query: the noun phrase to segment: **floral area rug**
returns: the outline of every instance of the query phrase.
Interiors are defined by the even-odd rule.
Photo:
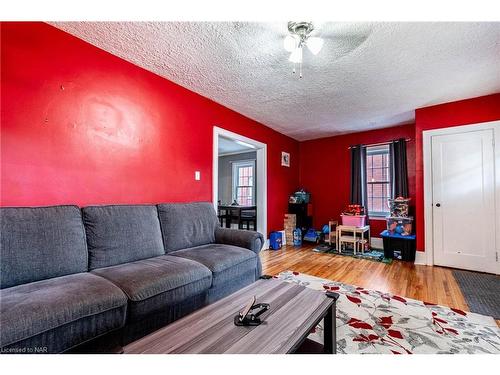
[[[493,353],[500,354],[500,331],[493,318],[486,316],[416,300],[378,291],[358,287],[291,271],[285,271],[274,277],[318,290],[338,292],[340,296],[337,302],[337,352],[347,354],[377,353],[384,354],[416,354]],[[323,329],[321,323],[308,338],[323,343]]]

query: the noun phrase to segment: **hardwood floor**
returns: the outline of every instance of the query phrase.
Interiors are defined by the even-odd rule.
[[[467,304],[452,274],[452,270],[444,267],[415,265],[407,262],[395,261],[390,265],[374,261],[357,259],[346,256],[330,254],[316,253],[312,251],[313,245],[308,245],[298,248],[286,245],[280,250],[266,250],[261,252],[261,257],[264,274],[274,275],[287,270],[295,271],[376,290],[385,291],[414,299],[421,300],[469,311]]]

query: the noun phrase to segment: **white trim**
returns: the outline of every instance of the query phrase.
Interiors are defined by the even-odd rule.
[[[414,264],[421,265],[427,265],[427,260],[425,252],[417,251],[415,260]],[[383,239],[381,238],[375,237],[371,237],[371,247],[375,249],[382,250],[383,248]]]
[[[368,190],[368,186],[374,182],[380,185],[387,184],[389,194],[388,198],[396,198],[392,196],[392,188],[391,190],[392,183],[391,166],[390,147],[389,143],[386,144],[369,146],[371,145],[366,145],[366,157],[376,155],[380,155],[387,154],[387,170],[388,174],[386,183],[378,181],[369,181],[367,179],[365,183],[366,187],[367,192]],[[385,220],[386,217],[391,215],[390,214],[388,206],[386,206],[387,211],[372,211],[368,210],[368,214],[370,218],[376,220],[380,219]],[[369,169],[367,165],[365,165],[365,169]],[[367,194],[368,199],[369,201],[369,197]]]
[[[286,245],[286,236],[285,229],[284,229],[280,231],[279,231],[282,235],[282,246]]]
[[[375,237],[371,237],[370,245],[372,248],[379,249],[379,250],[383,249],[383,239],[381,238]]]
[[[266,239],[261,250],[263,251],[264,250],[268,250],[269,248],[269,239]]]
[[[496,212],[500,214],[500,125],[500,121],[492,121],[481,123],[429,130],[422,131],[423,143],[423,166],[424,188],[424,224],[425,246],[425,256],[427,265],[434,265],[433,230],[433,217],[432,213],[433,203],[432,174],[432,148],[431,142],[433,136],[470,132],[480,130],[493,129],[494,133],[495,173],[495,188],[496,192],[495,197]],[[496,245],[496,252],[500,254],[500,220],[496,220]],[[500,270],[500,262],[498,267]]]
[[[247,159],[235,160],[231,160],[228,162],[232,165],[234,164],[245,163],[249,164],[250,163],[256,163],[256,158],[252,159]],[[218,155],[221,156],[223,155]]]
[[[256,152],[256,149],[250,149],[247,151],[239,151],[223,153],[219,153],[219,157],[223,157],[227,156],[243,154]]]
[[[428,265],[427,262],[427,254],[424,252],[420,251],[416,251],[416,255],[414,264],[419,265]]]
[[[231,172],[232,176],[231,180],[231,199],[233,203],[237,198],[237,194],[236,190],[238,177],[237,172],[238,174],[238,168],[246,166],[252,166],[252,172],[254,178],[255,176],[256,162],[255,158],[250,160],[239,160],[230,162],[231,166]],[[256,191],[256,185],[254,182],[252,186],[252,205],[256,204],[255,203]],[[255,177],[254,180],[255,183]]]
[[[218,194],[218,142],[219,136],[241,141],[255,146],[257,155],[256,161],[257,181],[256,187],[257,191],[256,195],[257,201],[257,231],[261,232],[267,239],[267,144],[255,140],[227,130],[214,125],[213,130],[213,157],[212,180],[212,201],[215,209],[217,210]],[[263,247],[268,247],[268,240]]]
[[[434,264],[433,259],[433,230],[432,207],[432,169],[431,167],[432,163],[431,142],[432,134],[428,131],[422,131],[423,143],[423,167],[424,189],[424,223],[425,251],[426,259],[425,263],[432,266]]]

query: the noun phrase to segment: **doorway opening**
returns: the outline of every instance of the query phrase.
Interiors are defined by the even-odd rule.
[[[255,230],[267,236],[267,148],[266,144],[227,130],[214,126],[213,137],[213,202],[215,210],[220,214],[221,225],[228,227]]]

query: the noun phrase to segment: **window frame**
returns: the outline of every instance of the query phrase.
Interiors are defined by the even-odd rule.
[[[231,189],[232,197],[232,202],[237,201],[237,191],[238,187],[252,187],[252,201],[251,206],[256,205],[256,185],[255,181],[256,177],[256,159],[249,159],[247,160],[240,160],[232,162],[232,185]],[[251,167],[252,171],[253,185],[238,185],[239,175],[239,167]]]
[[[384,211],[370,211],[369,209],[370,201],[369,186],[380,185],[386,185],[388,194],[387,199],[391,199],[391,176],[390,153],[390,149],[389,144],[385,145],[376,145],[372,146],[368,145],[366,147],[366,155],[367,159],[366,164],[366,179],[367,199],[368,199],[366,208],[369,216],[376,218],[383,218],[387,217],[390,213],[389,206],[383,206],[387,209]],[[368,157],[376,155],[387,155],[387,167],[369,168]],[[373,175],[373,171],[379,169],[387,169],[387,181],[370,181],[368,178],[368,171],[370,168],[372,171],[372,177]],[[374,196],[372,194],[371,199],[373,200]],[[374,197],[377,198],[385,198],[383,197]],[[373,193],[373,187],[372,190]]]

